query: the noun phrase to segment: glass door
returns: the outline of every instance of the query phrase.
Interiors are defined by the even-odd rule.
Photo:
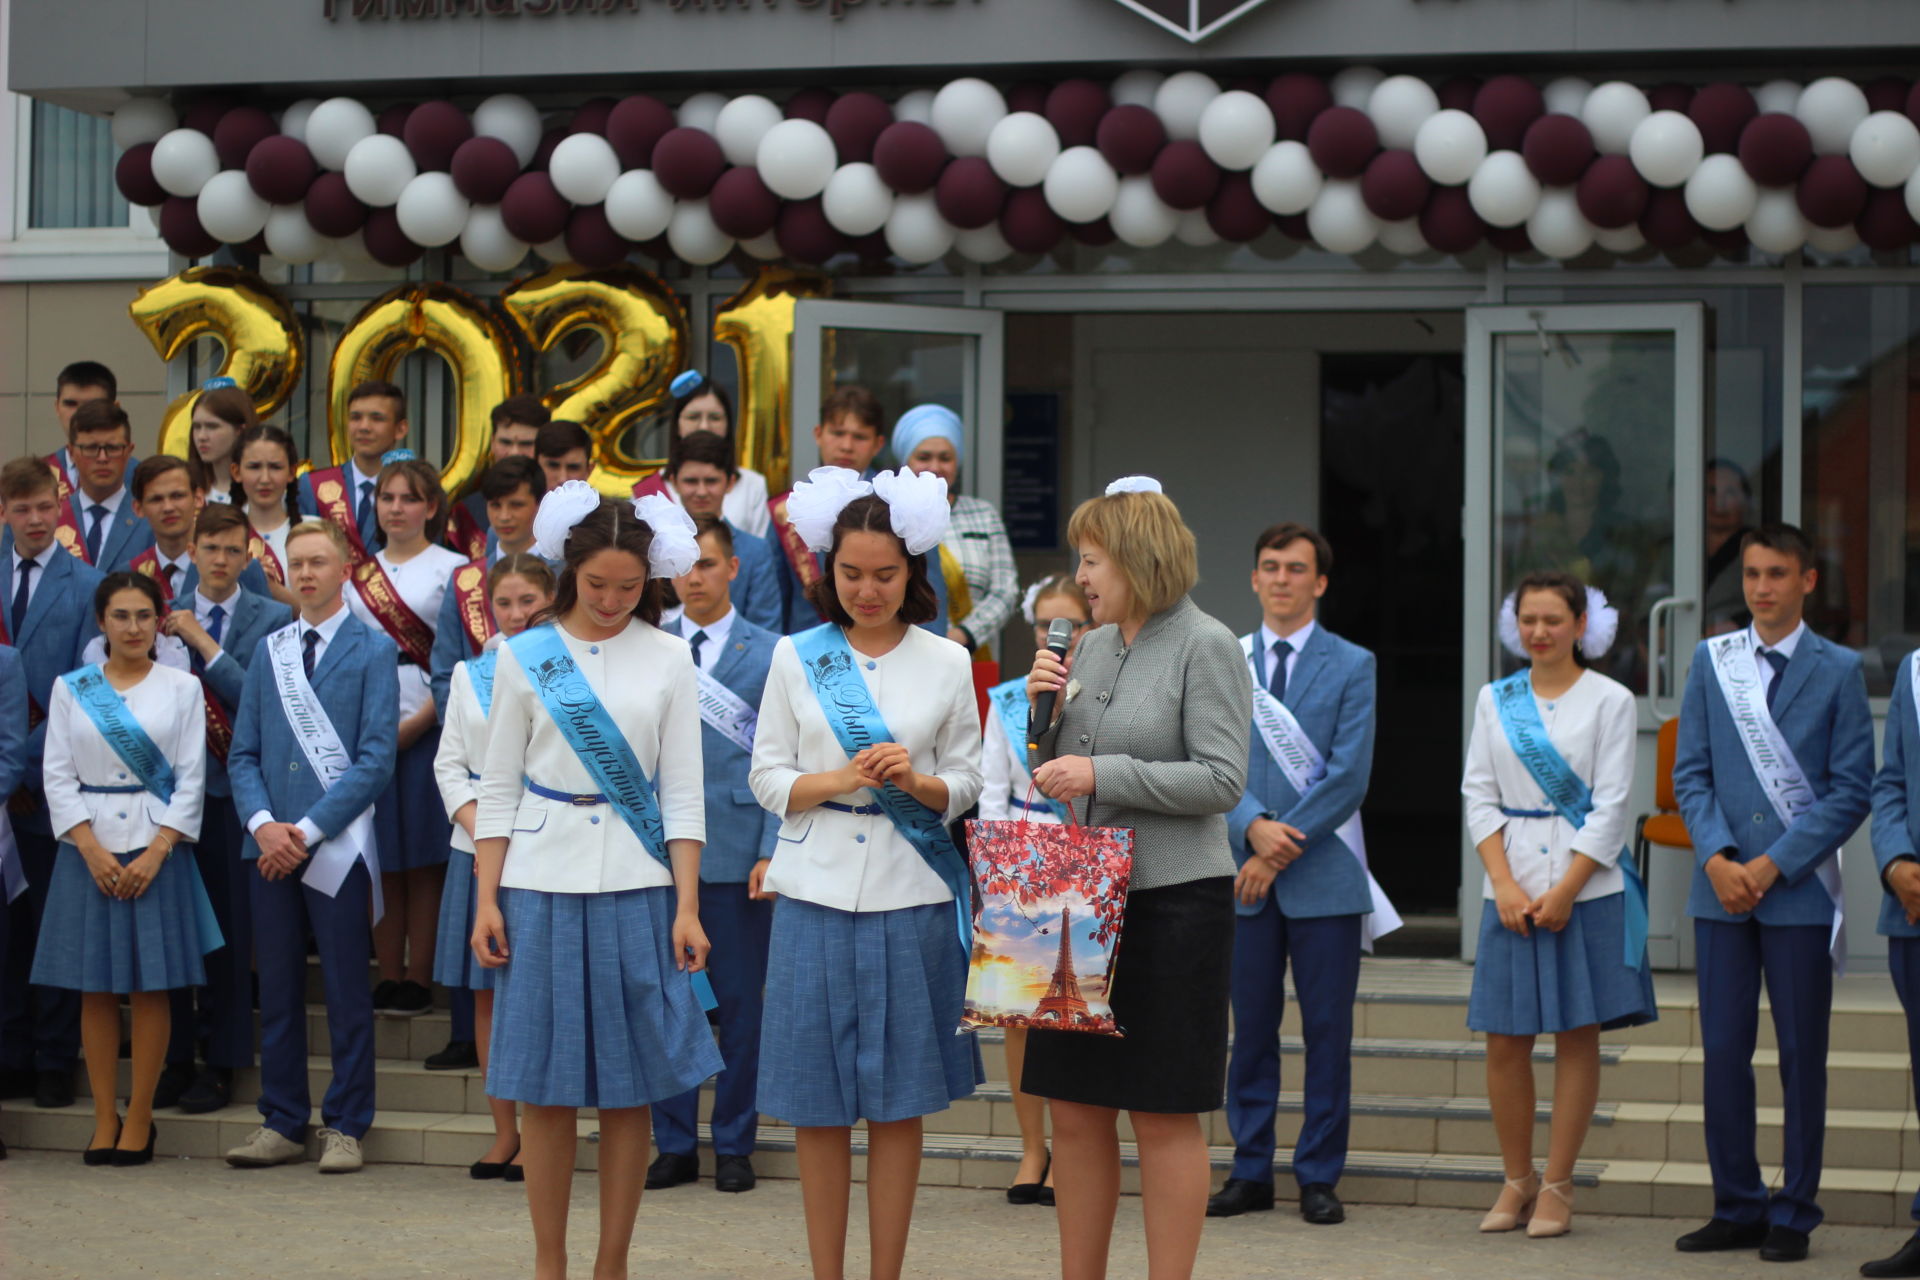
[[[1604,592],[1619,614],[1618,636],[1595,668],[1631,688],[1639,699],[1641,734],[1633,812],[1652,810],[1657,727],[1677,714],[1688,663],[1700,633],[1703,550],[1704,318],[1698,303],[1470,308],[1467,313],[1464,691],[1463,734],[1481,685],[1523,665],[1497,638],[1497,617],[1505,596],[1523,575],[1539,569],[1568,570]],[[1656,967],[1683,967],[1691,962],[1691,931],[1685,927],[1684,900],[1692,861],[1656,850],[1649,876],[1652,960]],[[1463,850],[1461,904],[1463,956],[1472,958],[1480,927],[1483,869],[1471,846]]]

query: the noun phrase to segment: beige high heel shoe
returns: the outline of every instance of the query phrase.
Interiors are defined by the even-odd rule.
[[[1571,1194],[1573,1183],[1570,1178],[1558,1181],[1546,1182],[1541,1187],[1541,1193],[1550,1193],[1561,1202],[1566,1211],[1566,1216],[1560,1219],[1544,1218],[1538,1213],[1538,1200],[1536,1200],[1536,1211],[1527,1225],[1527,1236],[1533,1239],[1554,1238],[1569,1232],[1573,1202]]]
[[[1521,1195],[1522,1203],[1516,1211],[1489,1210],[1479,1225],[1479,1231],[1483,1233],[1496,1233],[1509,1232],[1528,1221],[1535,1207],[1540,1191],[1539,1175],[1531,1170],[1527,1176],[1520,1179],[1504,1178],[1505,1188]]]

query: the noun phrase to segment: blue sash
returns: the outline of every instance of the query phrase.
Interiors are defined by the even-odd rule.
[[[895,741],[880,714],[841,627],[828,623],[790,637],[827,722],[849,758],[869,746]],[[960,944],[969,957],[972,951],[971,882],[966,862],[949,835],[941,815],[891,783],[873,791],[880,808],[953,894]]]
[[[490,717],[497,649],[492,649],[466,661],[469,680],[484,717]]]
[[[99,665],[89,665],[62,676],[77,703],[86,713],[96,729],[146,790],[165,802],[170,802],[175,792],[175,775],[171,764],[129,710],[123,699],[105,677]]]
[[[994,687],[988,691],[988,697],[998,714],[1004,731],[1016,754],[1024,760],[1025,754],[1022,748],[1028,732],[1029,711],[1025,678],[1016,678]],[[1072,821],[1067,805],[1041,794],[1045,809],[1051,812],[1063,825]],[[1034,812],[1043,807],[1023,801],[1020,806]]]
[[[1553,746],[1534,699],[1529,669],[1524,668],[1490,685],[1496,711],[1508,742],[1559,816],[1578,830],[1594,807],[1591,790]],[[1624,848],[1617,863],[1625,877],[1623,964],[1636,970],[1644,963],[1649,925],[1647,896],[1630,851]]]

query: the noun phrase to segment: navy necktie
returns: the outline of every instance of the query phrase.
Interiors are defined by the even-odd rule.
[[[1281,640],[1275,643],[1272,649],[1273,667],[1269,680],[1269,691],[1276,700],[1284,701],[1287,685],[1287,659],[1293,653],[1293,648],[1289,641]]]
[[[311,681],[316,663],[316,651],[320,638],[318,631],[310,628],[303,635],[303,665],[306,677]]]
[[[85,538],[85,546],[89,563],[98,565],[101,541],[108,510],[104,505],[95,503],[87,508],[88,512],[92,519]]]
[[[28,608],[30,597],[30,573],[40,567],[36,561],[22,559],[17,566],[15,591],[10,605],[9,624],[10,639],[17,648],[21,642],[21,634]]]
[[[1773,710],[1781,682],[1789,662],[1788,657],[1775,650],[1762,649],[1760,653],[1762,658],[1772,667],[1772,674],[1766,690],[1766,702],[1769,712]]]
[[[364,544],[371,536],[373,521],[373,511],[372,494],[374,486],[374,481],[362,481],[359,486],[360,494],[355,515],[357,530]]]
[[[220,641],[225,613],[223,606],[216,604],[209,610],[207,631],[209,636],[217,645]],[[190,649],[189,654],[192,673],[196,675],[203,674],[206,662],[197,649]]]
[[[701,654],[702,647],[709,638],[704,630],[697,630],[689,641],[693,660],[697,669],[702,669]]]

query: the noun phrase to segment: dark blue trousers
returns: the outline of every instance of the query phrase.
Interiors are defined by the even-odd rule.
[[[295,1141],[302,1140],[311,1116],[305,993],[309,931],[317,944],[326,999],[333,1075],[322,1104],[323,1123],[357,1139],[365,1135],[373,1120],[375,1108],[375,1068],[372,999],[366,971],[371,950],[371,883],[364,863],[356,863],[334,898],[302,884],[300,872],[269,882],[254,865],[248,866],[261,1003],[261,1094],[258,1106],[267,1126]]]
[[[451,1022],[449,1040],[471,1042],[476,1040],[474,1001],[473,990],[464,988],[449,989],[450,1018]]]
[[[1232,1178],[1271,1183],[1276,1142],[1275,1123],[1281,1080],[1280,1027],[1284,1013],[1286,972],[1290,961],[1301,1013],[1305,1054],[1303,1123],[1294,1152],[1294,1173],[1299,1185],[1336,1184],[1343,1173],[1349,1139],[1353,1011],[1359,971],[1362,916],[1352,915],[1288,919],[1270,894],[1256,915],[1236,917],[1231,991],[1234,1031],[1228,1066],[1226,1108],[1236,1147]]]
[[[1745,1225],[1763,1221],[1810,1233],[1824,1218],[1816,1202],[1822,1168],[1832,976],[1827,925],[1781,926],[1695,919],[1697,975],[1703,1037],[1705,1138],[1715,1191],[1714,1217]],[[1785,1116],[1782,1190],[1769,1196],[1756,1157],[1756,1092],[1752,1061],[1758,1034],[1758,1000],[1764,979],[1776,1033]]]
[[[700,883],[700,918],[712,944],[708,973],[716,997],[720,1049],[725,1066],[716,1079],[711,1127],[716,1155],[752,1155],[757,1139],[757,1092],[763,1000],[774,902],[748,899],[744,883]],[[666,1154],[692,1154],[696,1149],[699,1088],[653,1104],[652,1117],[656,1146]]]
[[[256,877],[241,857],[242,829],[230,796],[206,796],[200,839],[193,852],[226,945],[204,957],[207,984],[200,988],[179,988],[170,992],[171,1036],[167,1057],[169,1064],[191,1065],[195,1061],[197,1043],[204,1040],[207,1065],[242,1070],[253,1066],[254,1046],[252,967],[253,936],[249,880]]]
[[[51,836],[16,832],[16,843],[29,887],[9,907],[11,918],[4,970],[4,985],[0,987],[0,1067],[18,1070],[71,1071],[77,1062],[79,1047],[80,992],[28,984],[59,845]]]
[[[1920,1072],[1920,937],[1889,937],[1889,967],[1895,988],[1906,1014],[1910,1059],[1916,1071]],[[1920,1191],[1916,1191],[1909,1215],[1920,1223]],[[1920,1074],[1915,1077],[1916,1097],[1920,1100]]]

